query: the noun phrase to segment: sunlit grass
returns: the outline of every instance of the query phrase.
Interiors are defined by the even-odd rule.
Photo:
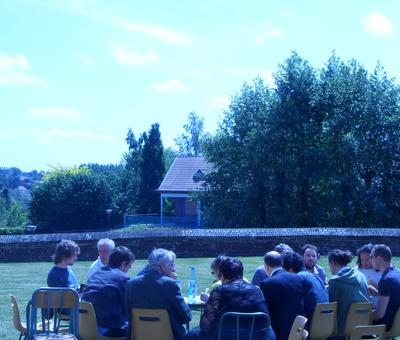
[[[46,286],[46,279],[48,271],[52,266],[51,262],[40,262],[35,263],[22,263],[0,264],[1,281],[0,290],[0,339],[16,339],[18,335],[12,324],[12,313],[9,296],[10,293],[16,296],[21,310],[23,321],[25,317],[25,307],[35,289],[39,287]],[[176,266],[178,278],[182,283],[182,288],[183,294],[186,294],[187,284],[191,265],[196,267],[198,288],[198,293],[205,290],[210,284],[212,280],[210,265],[212,258],[196,258],[194,259],[177,259]],[[245,269],[245,277],[251,280],[254,271],[263,261],[262,256],[258,257],[246,257],[242,258]],[[78,277],[80,282],[85,282],[87,278],[87,271],[91,262],[82,262],[78,261],[73,268]],[[137,260],[134,265],[130,273],[132,277],[146,264],[146,260]],[[319,262],[326,270],[329,278],[330,276],[326,257],[322,257]],[[199,316],[196,311],[193,315],[192,327],[198,324]],[[400,265],[400,258],[396,258],[393,264]]]

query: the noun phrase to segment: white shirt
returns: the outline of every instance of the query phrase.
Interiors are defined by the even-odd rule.
[[[91,264],[88,271],[88,279],[97,271],[101,269],[102,267],[106,265],[101,262],[100,258],[99,258]]]

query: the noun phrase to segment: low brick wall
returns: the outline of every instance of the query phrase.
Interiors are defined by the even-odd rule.
[[[81,233],[57,234],[7,235],[0,237],[0,262],[26,262],[49,261],[55,246],[62,239],[71,239],[77,242],[81,248],[81,254],[79,258],[83,260],[92,260],[97,257],[96,243],[98,239],[107,237],[114,239],[117,245],[123,245],[129,247],[135,254],[138,259],[146,258],[154,247],[161,247],[173,250],[180,257],[213,257],[221,253],[233,256],[261,256],[267,251],[272,249],[277,243],[287,243],[295,250],[299,251],[302,245],[309,243],[315,244],[319,248],[321,255],[326,255],[333,248],[348,249],[354,253],[358,247],[366,243],[384,243],[390,246],[395,256],[400,256],[400,229],[373,229],[307,228],[275,229],[251,228],[249,229],[192,229],[158,230],[150,232],[132,232],[116,231]]]

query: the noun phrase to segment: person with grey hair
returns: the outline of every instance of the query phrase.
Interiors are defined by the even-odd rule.
[[[104,239],[100,239],[97,243],[98,256],[97,260],[92,263],[88,271],[88,280],[92,275],[103,267],[107,265],[108,265],[109,258],[111,254],[115,247],[115,244],[113,240],[106,238]]]
[[[174,338],[176,340],[180,340],[184,338],[185,332],[185,326],[191,319],[191,311],[181,295],[181,291],[175,279],[171,278],[175,270],[175,263],[176,255],[171,251],[160,248],[152,251],[148,258],[148,264],[147,269],[144,273],[129,281],[126,288],[126,310],[130,313],[133,308],[153,308],[166,309],[168,313]],[[133,326],[129,324],[129,330]],[[131,316],[127,319],[131,321]]]

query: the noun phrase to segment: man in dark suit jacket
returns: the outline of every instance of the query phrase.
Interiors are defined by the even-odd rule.
[[[132,308],[143,308],[166,309],[168,313],[174,338],[176,340],[184,339],[185,329],[183,325],[191,320],[191,312],[189,308],[182,297],[180,289],[175,279],[170,277],[174,277],[175,255],[172,251],[165,250],[160,248],[153,250],[148,259],[148,269],[145,274],[137,277],[128,282],[126,290],[126,302],[127,310],[131,313]],[[128,321],[131,323],[131,315]],[[133,326],[130,324],[129,330]]]
[[[264,295],[270,314],[272,328],[275,332],[277,340],[287,340],[294,320],[297,315],[301,315],[305,316],[304,303],[304,298],[312,291],[312,285],[301,277],[293,273],[286,272],[282,267],[282,257],[277,251],[270,251],[264,257],[265,266],[269,277],[260,284],[260,288]]]
[[[108,265],[103,267],[92,274],[88,280],[88,284],[81,297],[84,300],[92,303],[95,311],[100,333],[105,336],[112,337],[121,337],[127,335],[128,317],[125,307],[125,288],[130,278],[127,274],[133,263],[135,258],[133,253],[127,247],[119,246],[113,250],[109,258]]]

